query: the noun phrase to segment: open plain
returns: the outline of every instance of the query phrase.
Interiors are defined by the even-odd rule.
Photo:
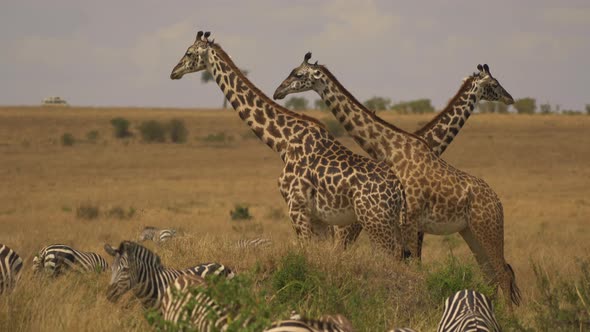
[[[95,251],[108,258],[102,249],[105,242],[117,246],[121,240],[135,239],[144,225],[178,228],[183,236],[162,245],[147,244],[169,265],[178,268],[216,260],[238,271],[256,270],[257,285],[263,286],[287,252],[302,252],[329,282],[346,284],[349,279],[368,290],[360,292],[370,298],[373,288],[382,288],[384,297],[369,310],[355,307],[344,301],[341,310],[360,331],[375,331],[406,325],[424,331],[434,330],[440,316],[440,305],[426,300],[425,271],[453,256],[471,264],[475,261],[460,236],[425,236],[422,265],[390,262],[388,257],[374,253],[364,234],[354,247],[343,253],[326,244],[313,244],[308,248],[300,249],[286,213],[286,207],[278,191],[277,180],[282,164],[278,156],[256,139],[232,110],[193,110],[185,109],[0,107],[0,242],[14,249],[25,261],[22,278],[13,294],[0,297],[0,331],[96,331],[145,330],[148,325],[138,304],[132,301],[112,304],[104,296],[109,274],[85,276],[72,274],[53,280],[32,277],[31,260],[40,247],[53,243],[64,243],[86,251]],[[500,196],[505,211],[505,252],[507,260],[514,268],[524,301],[515,313],[524,324],[533,324],[539,289],[532,265],[538,263],[552,280],[575,280],[581,277],[577,261],[589,258],[590,244],[590,116],[475,114],[442,157],[454,166],[485,179]],[[190,134],[183,144],[142,142],[136,127],[144,120],[168,121],[174,118],[183,120]],[[398,115],[379,113],[386,120],[412,132],[434,115]],[[273,239],[270,249],[245,251],[232,247],[234,240],[258,236]],[[115,139],[110,120],[116,117],[129,119],[134,137]],[[238,204],[249,207],[252,220],[232,221],[229,213]],[[80,218],[77,214],[82,206],[99,207],[100,215],[94,219]],[[346,134],[338,139],[357,153],[363,153]],[[76,141],[71,147],[61,143],[63,133],[71,133]],[[332,120],[332,114],[312,110],[308,115]],[[129,218],[120,218],[108,211],[129,211]],[[323,308],[313,307],[308,312],[313,315],[320,314]]]

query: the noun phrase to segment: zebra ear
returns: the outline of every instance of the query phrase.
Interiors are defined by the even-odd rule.
[[[105,244],[104,247],[104,249],[109,255],[114,256],[118,253],[117,250],[112,247],[108,244]]]

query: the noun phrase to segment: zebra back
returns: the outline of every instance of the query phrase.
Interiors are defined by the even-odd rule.
[[[22,260],[19,255],[10,248],[0,243],[0,294],[10,291],[14,288],[17,282],[20,277],[22,266]]]
[[[108,269],[108,264],[102,256],[93,252],[85,252],[79,251],[67,245],[59,244],[54,244],[42,248],[33,260],[33,272],[46,271],[49,275],[56,276],[65,270],[71,269],[83,272],[91,272],[96,271],[101,272]]]
[[[283,320],[275,322],[267,329],[263,332],[321,332],[350,332],[355,331],[350,327],[341,326],[333,321],[320,319],[291,319],[287,320]]]
[[[264,248],[269,247],[272,243],[273,242],[269,239],[265,238],[256,238],[252,239],[241,239],[236,242],[236,247],[240,249],[255,248]]]
[[[388,331],[391,332],[416,332],[416,331],[410,328],[395,328],[395,329]]]
[[[125,241],[120,244],[119,249],[114,249],[109,244],[105,245],[105,251],[115,257],[110,285],[107,291],[107,297],[110,301],[115,302],[125,293],[131,289],[133,289],[135,295],[142,303],[146,308],[159,308],[166,289],[171,281],[182,275],[195,275],[203,278],[209,275],[220,275],[231,278],[235,275],[230,269],[221,264],[215,263],[208,263],[199,265],[181,270],[166,267],[161,264],[160,257],[145,247],[133,242]]]
[[[164,320],[176,324],[175,328],[182,329],[189,328],[198,331],[226,331],[230,320],[230,316],[227,310],[219,305],[205,293],[196,289],[199,288],[206,288],[207,285],[204,279],[195,275],[181,275],[172,282],[167,288],[162,300],[162,305],[161,310]],[[244,326],[249,323],[247,319]]]
[[[437,330],[439,332],[460,332],[464,331],[483,332],[497,332],[501,331],[500,327],[495,317],[492,302],[484,295],[478,292],[471,290],[462,290],[447,298],[445,302],[443,315]]]

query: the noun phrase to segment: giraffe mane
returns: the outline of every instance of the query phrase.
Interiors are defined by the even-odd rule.
[[[286,114],[290,116],[307,122],[311,122],[323,129],[326,130],[326,128],[324,124],[315,118],[302,114],[292,111],[280,105],[274,101],[265,94],[245,76],[239,68],[235,64],[230,57],[223,49],[219,44],[213,43],[210,45],[215,48],[219,53],[220,56],[224,58],[227,64],[233,69],[236,74],[247,86],[250,89],[256,94],[262,98],[265,102],[269,104],[280,112]]]
[[[353,96],[338,80],[328,69],[325,65],[317,65],[317,67],[321,69],[323,73],[330,78],[349,99],[358,104],[362,111],[368,114],[372,119],[393,130],[403,132],[408,135],[418,140],[427,145],[426,141],[422,138],[413,133],[404,130],[384,120],[368,109]]]
[[[460,99],[463,94],[472,83],[475,78],[479,75],[475,72],[474,74],[463,79],[462,84],[456,93],[449,101],[445,107],[442,111],[438,112],[438,114],[425,125],[417,131],[415,133],[418,135],[422,135],[434,126],[435,124],[440,122],[440,118],[444,116],[448,112],[451,110],[453,104],[459,99]]]

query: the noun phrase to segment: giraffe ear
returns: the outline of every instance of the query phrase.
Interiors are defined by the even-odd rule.
[[[307,52],[304,57],[304,62],[307,63],[308,63],[308,62],[311,58],[312,57],[312,53],[311,52]]]

